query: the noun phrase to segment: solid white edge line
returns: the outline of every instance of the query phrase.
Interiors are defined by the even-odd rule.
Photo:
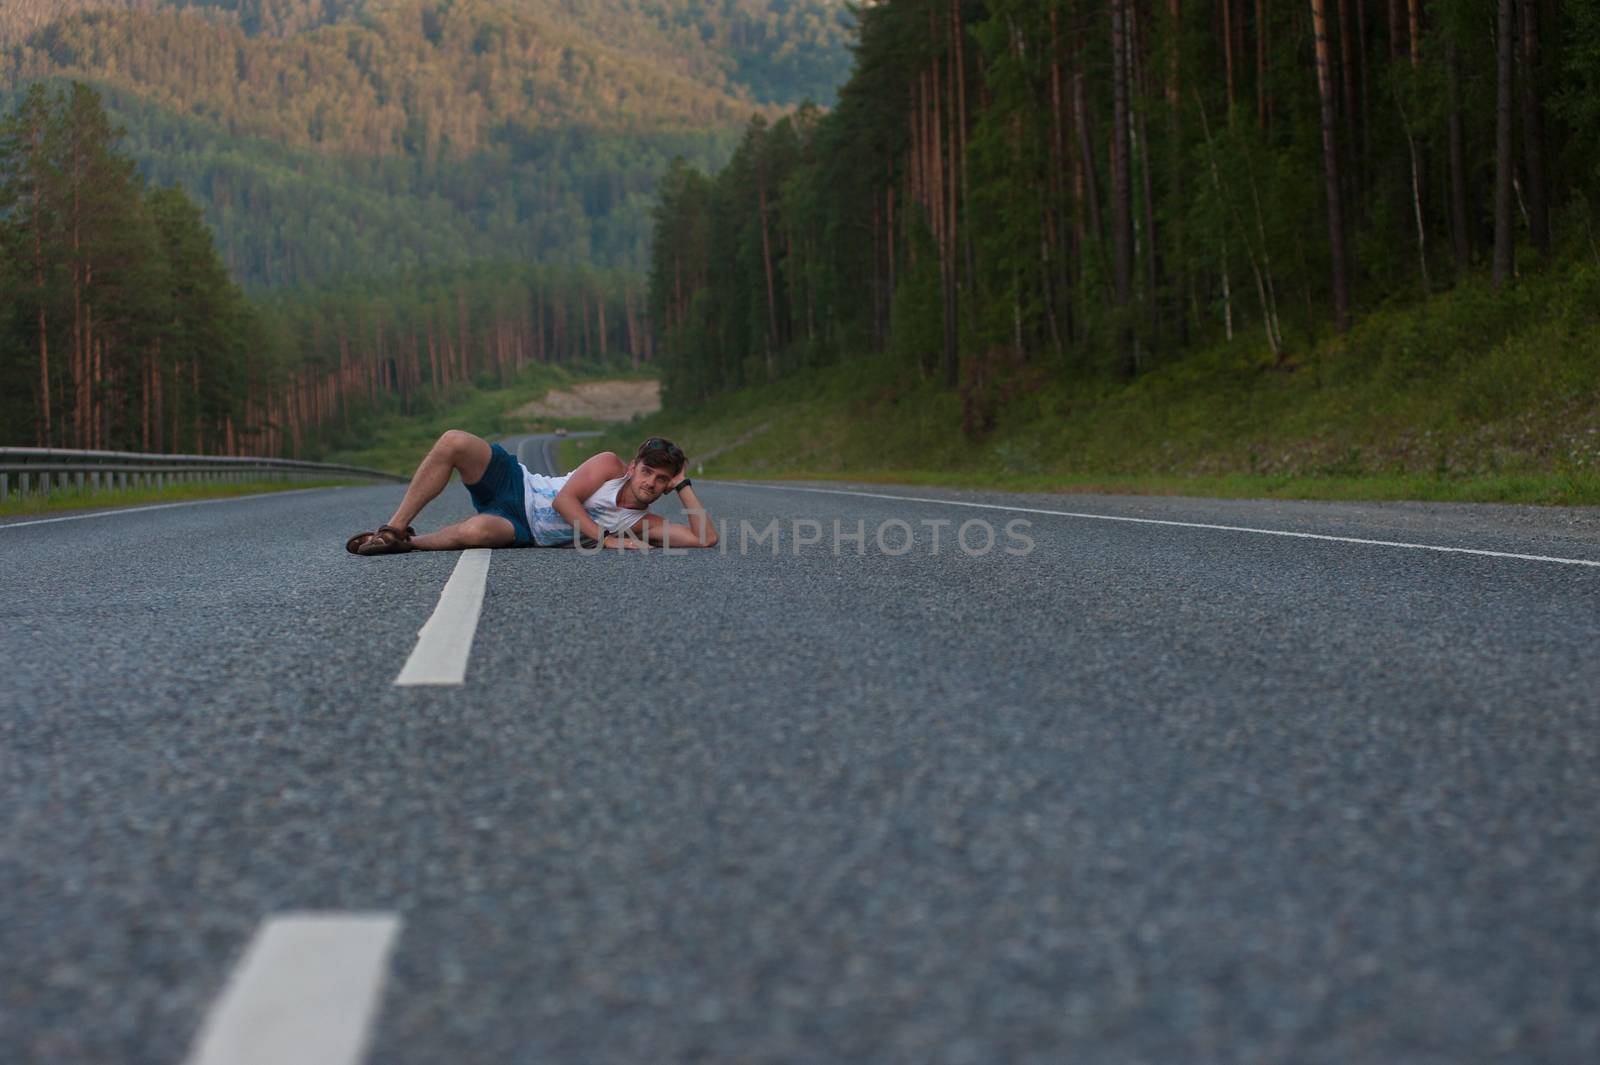
[[[1600,567],[1600,560],[1546,556],[1405,542],[1377,540],[1293,531],[1079,512],[1071,512],[988,503],[921,497],[911,497],[859,491],[719,480],[718,486],[748,487],[865,497],[901,501],[938,504],[1053,516],[1239,532],[1356,544],[1380,546],[1573,565]]]
[[[393,913],[289,913],[264,920],[199,1029],[185,1065],[355,1065],[363,1059],[401,921]]]
[[[334,485],[318,487],[220,497],[216,498],[140,506],[136,507],[107,509],[90,513],[16,522],[0,523],[0,529],[14,528],[44,524],[113,516],[180,507],[241,501],[294,495],[307,492],[336,490],[345,486]]]
[[[436,608],[419,632],[417,643],[394,684],[398,686],[449,685],[463,684],[484,596],[492,552],[485,547],[464,550],[445,585]]]

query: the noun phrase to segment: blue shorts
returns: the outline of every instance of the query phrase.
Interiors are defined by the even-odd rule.
[[[481,479],[466,487],[479,514],[492,514],[509,520],[514,528],[516,547],[533,545],[534,539],[526,518],[523,470],[521,464],[499,444],[492,444],[490,461]]]

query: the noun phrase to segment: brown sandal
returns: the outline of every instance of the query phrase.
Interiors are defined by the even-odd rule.
[[[415,528],[408,526],[403,530],[388,525],[384,525],[374,532],[359,533],[347,540],[347,551],[364,556],[408,552],[414,549],[409,539],[415,534]]]

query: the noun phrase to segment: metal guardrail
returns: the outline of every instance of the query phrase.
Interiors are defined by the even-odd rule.
[[[20,495],[73,491],[81,493],[132,487],[162,487],[185,483],[241,483],[251,481],[275,481],[353,479],[406,482],[407,477],[364,467],[269,458],[162,454],[62,449],[0,447],[0,503],[9,499],[14,484]]]

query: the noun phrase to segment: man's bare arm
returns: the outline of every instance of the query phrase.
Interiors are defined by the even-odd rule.
[[[650,522],[647,534],[651,542],[673,547],[694,548],[706,548],[715,546],[719,541],[716,528],[703,504],[699,501],[692,484],[679,490],[680,499],[690,524],[676,524],[661,520]],[[674,483],[683,480],[681,473]]]
[[[583,508],[582,501],[595,493],[605,482],[621,475],[627,469],[614,453],[602,452],[592,456],[574,470],[552,503],[553,509],[574,528],[575,534],[593,541],[601,541],[605,533]],[[604,541],[605,546],[620,549],[637,549],[639,545],[626,542],[619,536]]]

